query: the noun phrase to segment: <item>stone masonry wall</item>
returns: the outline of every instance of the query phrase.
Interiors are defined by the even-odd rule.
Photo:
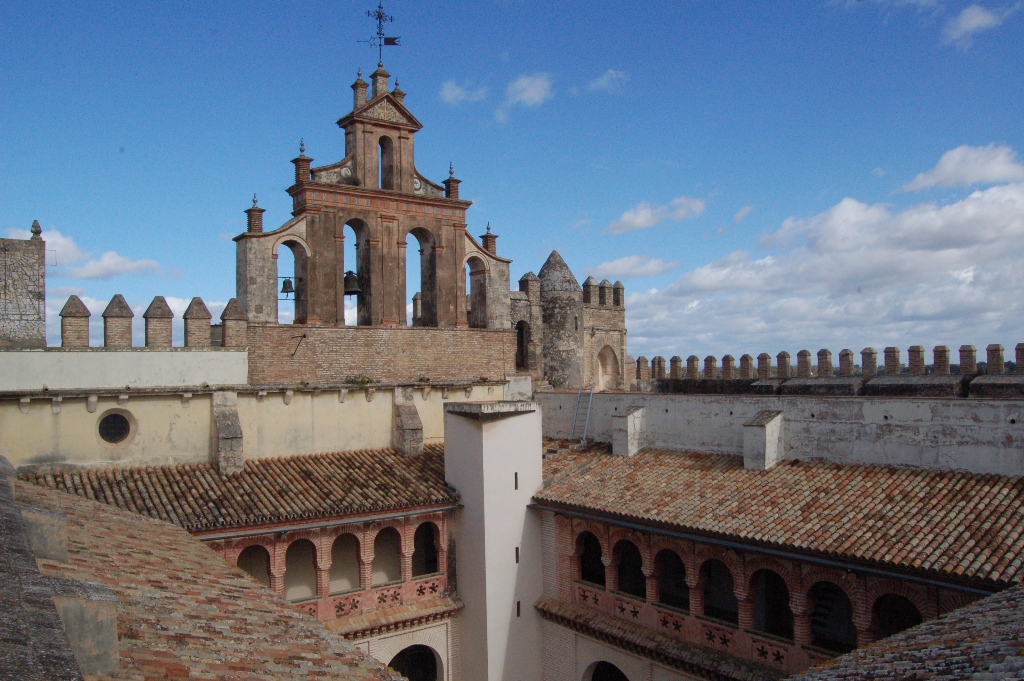
[[[363,377],[382,382],[434,380],[457,381],[504,380],[505,376],[515,373],[515,332],[510,330],[452,328],[320,327],[297,325],[251,325],[249,329],[249,384],[254,385],[298,384],[327,385],[358,381]]]
[[[0,239],[0,349],[32,349],[45,348],[45,242],[37,238],[27,240]]]

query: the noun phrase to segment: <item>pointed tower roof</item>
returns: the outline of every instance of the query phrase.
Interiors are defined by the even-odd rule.
[[[115,294],[102,314],[103,318],[133,318],[134,314],[122,294]]]
[[[92,314],[77,295],[71,295],[58,315],[62,317],[83,317],[88,318]]]
[[[583,285],[585,286],[589,286],[593,285],[594,286],[598,285],[598,282],[595,277],[591,276],[588,276]]]
[[[143,315],[143,319],[169,319],[173,318],[173,313],[168,304],[163,296],[156,296],[151,303]]]
[[[581,287],[569,268],[558,252],[554,249],[538,273],[541,281],[541,291],[582,291]]]
[[[183,319],[211,319],[212,316],[204,302],[200,297],[194,297],[183,315]]]
[[[231,298],[222,313],[220,318],[222,321],[227,320],[232,320],[247,321],[246,313],[236,298]]]

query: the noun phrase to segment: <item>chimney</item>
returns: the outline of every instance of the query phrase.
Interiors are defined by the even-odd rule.
[[[257,206],[257,198],[254,193],[252,203],[252,207],[244,211],[247,215],[247,233],[254,234],[261,234],[263,231],[263,214],[265,210]]]
[[[295,184],[301,184],[310,181],[310,170],[313,159],[305,155],[304,150],[304,140],[300,140],[300,155],[291,161],[295,166]]]
[[[404,98],[406,93],[399,88],[399,82],[396,76],[395,87],[391,94],[399,103],[404,103]]]
[[[455,178],[454,175],[453,164],[450,162],[449,174],[449,178],[444,181],[443,183],[445,187],[445,194],[446,198],[455,199],[459,199],[459,185],[462,181]]]
[[[487,224],[486,233],[480,236],[484,248],[492,254],[496,255],[496,243],[497,235],[492,233],[489,221]]]
[[[357,79],[351,86],[354,92],[353,110],[357,110],[366,104],[366,94],[368,85],[361,77],[361,69],[357,71]]]
[[[380,96],[387,93],[388,89],[388,81],[390,74],[383,68],[383,64],[379,62],[378,67],[371,76],[372,88],[371,99],[375,99]]]

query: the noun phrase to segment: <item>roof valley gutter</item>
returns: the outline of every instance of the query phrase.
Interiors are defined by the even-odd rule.
[[[243,531],[239,530],[220,532],[208,532],[201,530],[190,532],[195,538],[204,541],[210,541],[264,535],[329,527],[394,519],[395,518],[414,516],[461,509],[463,504],[449,504],[446,505],[414,510],[410,510],[340,519],[336,518],[332,520],[300,524],[291,524],[263,529]]]
[[[1000,588],[984,589],[962,585],[891,571],[791,552],[678,531],[660,528],[578,511],[534,501],[529,507],[568,516],[645,532],[725,547],[732,549],[760,553],[849,571],[874,575],[985,596],[998,592]]]

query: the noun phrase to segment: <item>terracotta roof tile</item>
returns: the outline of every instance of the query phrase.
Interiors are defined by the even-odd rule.
[[[262,459],[246,461],[244,471],[234,476],[221,477],[213,463],[98,470],[28,471],[18,474],[22,480],[102,502],[157,519],[174,522],[191,531],[345,515],[458,501],[458,494],[445,484],[443,447],[429,444],[420,456],[404,457],[394,450],[387,449]]]
[[[633,457],[614,457],[602,449],[563,452],[554,462],[545,464],[546,486],[534,497],[539,501],[667,525],[701,534],[715,535],[819,554],[1002,584],[1019,581],[1024,543],[1024,478],[881,466],[847,465],[817,461],[786,461],[768,471],[744,470],[741,457],[648,449]]]

